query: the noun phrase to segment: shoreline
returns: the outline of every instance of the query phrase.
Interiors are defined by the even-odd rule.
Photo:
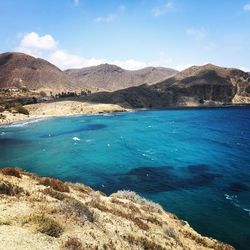
[[[95,104],[86,102],[68,101],[61,101],[63,102],[42,103],[27,105],[23,106],[29,111],[29,115],[18,114],[14,114],[10,112],[6,111],[2,114],[6,116],[5,119],[0,119],[0,126],[12,125],[21,122],[29,121],[41,119],[45,119],[57,117],[67,117],[81,115],[97,115],[130,111],[132,109],[126,109],[118,105],[114,104]]]
[[[111,104],[95,103],[74,101],[70,100],[58,102],[52,102],[33,104],[23,106],[28,109],[30,113],[29,115],[18,114],[14,114],[10,112],[6,112],[3,114],[7,117],[4,119],[0,119],[0,127],[5,126],[26,122],[61,117],[67,117],[85,115],[102,115],[116,113],[124,112],[153,111],[167,110],[171,111],[178,110],[183,110],[206,109],[214,109],[221,108],[219,109],[245,107],[250,107],[250,104],[246,103],[211,106],[187,106],[179,107],[153,108],[146,108],[132,109],[124,108],[117,104]]]

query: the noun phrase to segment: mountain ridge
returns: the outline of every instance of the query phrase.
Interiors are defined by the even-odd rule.
[[[153,84],[159,80],[163,80],[176,74],[178,71],[170,68],[158,67],[146,67],[141,69],[135,70],[127,70],[115,65],[105,63],[97,66],[93,66],[85,68],[77,69],[70,69],[63,71],[67,74],[73,78],[78,82],[88,87],[94,87],[107,90],[112,91],[129,87],[136,86],[147,83],[148,84]]]

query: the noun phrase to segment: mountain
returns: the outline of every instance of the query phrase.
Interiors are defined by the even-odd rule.
[[[26,54],[20,53],[12,52],[10,53],[6,53],[0,54],[0,88],[25,87],[29,89],[47,89],[59,91],[60,90],[65,90],[74,89],[74,83],[70,77],[58,68],[52,64],[45,60],[33,57]]]
[[[188,249],[213,250],[234,250],[234,247],[210,238],[202,236],[191,228],[187,222],[179,219],[174,215],[164,210],[160,205],[147,200],[130,191],[119,191],[109,196],[99,191],[94,191],[91,187],[78,183],[65,183],[56,179],[45,177],[40,177],[35,174],[9,168],[2,168],[0,172],[0,241],[1,249],[8,250],[44,249],[65,250],[123,249],[178,250]]]
[[[220,67],[210,64],[202,66],[193,66],[181,72],[170,78],[152,85],[145,84],[140,86],[128,88],[110,93],[106,92],[96,93],[87,98],[89,101],[109,103],[118,103],[126,107],[139,108],[162,108],[169,107],[192,106],[204,106],[219,105],[237,103],[250,103],[250,79],[249,74],[238,69]]]
[[[65,71],[65,73],[77,81],[81,85],[87,87],[93,88],[97,88],[103,90],[112,91],[140,85],[145,83],[150,84],[160,81],[175,75],[178,71],[169,68],[157,67],[149,67],[138,70],[126,70],[119,67],[115,65],[106,64],[102,64],[98,66],[94,66],[80,69],[70,69]]]

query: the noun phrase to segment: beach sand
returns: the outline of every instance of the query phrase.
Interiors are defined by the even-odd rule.
[[[27,105],[23,106],[29,111],[29,115],[25,115],[16,113],[14,114],[7,111],[4,112],[5,119],[0,119],[0,124],[4,125],[5,124],[9,124],[21,121],[57,116],[68,116],[84,114],[99,114],[104,113],[121,112],[130,111],[116,104],[103,104],[93,103],[74,101],[58,101],[60,102],[43,103]]]

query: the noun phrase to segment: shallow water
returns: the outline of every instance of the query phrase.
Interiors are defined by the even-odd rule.
[[[139,112],[97,116],[84,116],[48,119],[37,122],[27,122],[4,127],[0,127],[0,167],[15,166],[43,175],[53,176],[67,181],[84,183],[109,194],[120,189],[126,189],[133,190],[150,199],[160,203],[164,208],[175,213],[180,218],[186,220],[203,235],[214,237],[222,241],[230,243],[239,249],[249,249],[250,241],[250,107],[238,107],[236,108],[198,109],[184,110],[144,111]]]

